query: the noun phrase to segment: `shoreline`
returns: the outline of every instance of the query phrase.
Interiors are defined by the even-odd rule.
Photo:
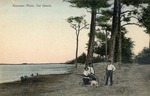
[[[74,64],[61,63],[20,63],[14,64],[4,63],[0,63],[0,65],[39,65],[43,64],[41,65],[45,64],[43,65],[56,64],[63,64],[72,65]]]
[[[62,74],[46,74],[44,75],[44,74],[43,75],[38,75],[38,76],[31,76],[26,78],[27,79],[26,83],[29,82],[33,81],[34,84],[34,80],[36,81],[35,79],[37,79],[37,82],[38,80],[40,81],[42,78],[44,79],[44,78],[48,78],[49,77],[49,78],[53,78],[54,77],[54,78],[58,76],[65,76],[66,75],[72,74],[72,72],[69,72],[69,73],[62,73]],[[21,76],[20,79],[17,80],[7,81],[6,82],[2,82],[0,83],[0,86],[1,84],[7,84],[7,83],[23,83],[23,82],[21,82]],[[24,82],[25,83],[25,82]]]
[[[54,64],[45,64],[47,65],[39,64],[41,65],[37,64],[39,65],[16,65],[18,66],[14,65],[0,65],[1,75],[0,79],[0,83],[3,83],[16,81],[21,80],[19,79],[24,78],[28,77],[26,78],[34,77],[38,75],[43,75],[58,74],[65,74],[72,73],[73,68],[74,69],[72,65],[58,64],[60,65]]]
[[[1,83],[0,86],[0,96],[39,96],[39,94],[44,94],[46,92],[51,92],[49,91],[54,92],[55,90],[59,90],[55,87],[58,86],[61,82],[62,84],[62,80],[68,77],[71,74],[52,74],[48,75],[40,75],[36,77],[28,78],[28,80],[24,82],[21,82],[21,80],[11,82]],[[44,88],[47,87],[46,89]],[[47,89],[48,87],[48,91]]]
[[[4,82],[0,83],[0,85],[7,84],[16,83],[14,84],[19,83],[26,83],[30,82],[34,83],[34,80],[35,82],[37,78],[37,82],[43,80],[41,79],[50,78],[57,78],[57,76],[63,76],[68,75],[73,73],[65,73],[63,74],[53,74],[41,75],[30,77],[28,77],[26,82],[21,82],[21,79],[12,81]]]

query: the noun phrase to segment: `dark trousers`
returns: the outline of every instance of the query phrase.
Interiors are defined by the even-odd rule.
[[[114,84],[113,83],[113,71],[111,70],[107,70],[106,73],[106,80],[105,85],[108,85],[108,81],[110,78],[110,85]]]
[[[90,78],[88,77],[83,77],[83,81],[84,85],[89,85],[90,83]]]
[[[96,78],[94,74],[89,74],[88,77],[92,80],[96,80]]]

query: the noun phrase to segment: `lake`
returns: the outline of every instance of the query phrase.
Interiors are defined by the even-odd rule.
[[[26,65],[0,65],[0,83],[9,82],[13,81],[20,80],[21,75],[22,76],[26,76],[30,77],[32,75],[30,74],[36,75],[38,73],[40,75],[58,74],[64,74],[71,73],[71,71],[72,71],[74,67],[73,65],[63,64],[34,64],[30,65],[28,64]]]

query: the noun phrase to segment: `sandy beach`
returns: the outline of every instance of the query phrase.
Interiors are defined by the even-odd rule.
[[[72,74],[56,75],[51,75],[39,76],[32,78],[29,79],[28,82],[21,82],[19,81],[6,83],[0,84],[0,96],[150,96],[150,90],[149,92],[150,86],[150,65],[141,65],[135,64],[127,66],[122,67],[121,71],[120,69],[119,71],[118,67],[114,73],[114,85],[112,86],[106,86],[104,85],[105,81],[105,67],[106,63],[98,63],[94,64],[95,73],[99,79],[99,86],[97,87],[89,86],[91,85],[86,86],[82,84],[82,78],[83,78],[82,74],[84,66],[83,65],[79,65],[79,66],[76,70],[75,68]]]

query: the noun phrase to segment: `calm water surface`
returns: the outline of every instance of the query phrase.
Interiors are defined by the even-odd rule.
[[[40,64],[36,65],[0,65],[0,83],[9,82],[19,80],[21,76],[28,76],[28,77],[32,75],[30,74],[36,75],[38,73],[40,75],[55,74],[62,74],[71,73],[72,69],[73,69],[73,65],[63,64]]]

